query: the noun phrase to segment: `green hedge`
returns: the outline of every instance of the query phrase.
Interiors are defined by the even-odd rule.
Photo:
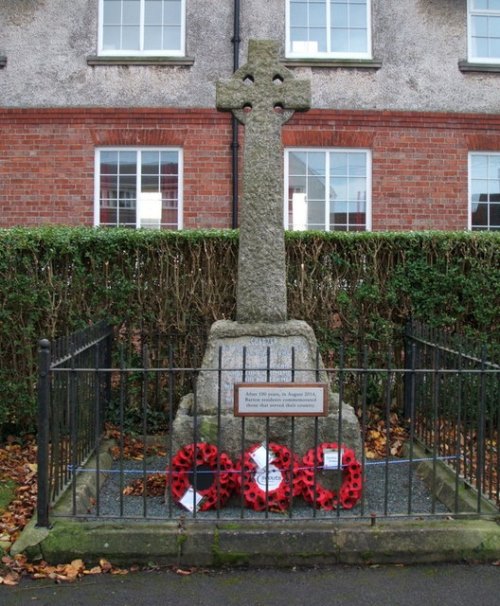
[[[235,230],[176,232],[56,227],[35,229],[19,228],[0,230],[0,424],[22,422],[28,427],[33,420],[36,384],[36,352],[38,339],[43,337],[51,339],[70,332],[100,318],[108,318],[121,327],[186,331],[195,326],[208,327],[215,319],[234,317],[238,235]],[[411,315],[434,326],[485,334],[492,342],[499,341],[500,261],[500,234],[432,232],[418,233],[345,233],[295,232],[287,235],[289,317],[305,319],[313,326],[321,342],[328,347],[343,337],[354,344],[366,339],[384,344],[390,339],[394,325],[400,325]]]

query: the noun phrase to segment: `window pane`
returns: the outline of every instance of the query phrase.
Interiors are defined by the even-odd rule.
[[[122,42],[121,49],[140,50],[140,28],[137,26],[124,26],[122,29]]]
[[[164,2],[164,17],[163,23],[166,25],[181,25],[182,10],[181,12],[182,5],[181,0],[171,0]]]
[[[349,31],[346,29],[332,28],[331,37],[332,35],[331,44],[333,52],[347,52],[349,49]]]
[[[309,19],[308,23],[310,27],[315,27],[326,28],[326,21],[325,8],[324,4],[310,4],[309,13]]]
[[[486,228],[488,223],[488,218],[487,214],[488,210],[488,204],[479,204],[474,206],[472,210],[472,214],[471,221],[473,226],[481,227]]]
[[[367,18],[366,11],[366,5],[352,5],[350,9],[350,19],[349,21],[350,27],[362,28],[366,28],[367,23],[366,18]]]
[[[162,23],[163,11],[162,0],[146,0],[145,5],[144,21],[146,25],[157,25]]]
[[[123,174],[131,174],[135,175],[137,168],[137,156],[136,152],[133,151],[129,152],[120,152],[119,154],[120,172]]]
[[[162,216],[161,223],[162,227],[168,229],[177,229],[177,209],[164,209],[162,212]]]
[[[99,224],[105,226],[117,226],[117,213],[116,209],[110,208],[105,206],[101,206],[100,213],[100,217]]]
[[[349,23],[348,15],[348,11],[347,4],[340,4],[332,4],[331,9],[331,22],[333,26],[338,27],[347,28]]]
[[[471,163],[472,177],[476,179],[482,179],[487,178],[488,174],[488,156],[481,154],[473,154],[471,157]]]
[[[471,185],[471,190],[473,201],[485,200],[487,195],[488,189],[488,182],[485,180],[472,180]]]
[[[314,202],[309,201],[308,206],[308,216],[307,220],[308,224],[308,229],[319,230],[325,230],[325,214],[324,203]]]
[[[141,192],[157,192],[160,190],[159,183],[159,176],[155,175],[142,175],[141,182]]]
[[[476,16],[472,18],[472,36],[487,37],[488,35],[488,18],[484,16]]]
[[[337,200],[346,200],[348,196],[348,182],[347,178],[343,177],[337,177],[332,180],[332,187],[334,191],[336,201]]]
[[[489,53],[489,57],[494,58],[500,58],[500,38],[492,38],[490,41]]]
[[[117,174],[118,170],[118,152],[101,152],[100,157],[100,166],[101,174]]]
[[[291,40],[294,41],[307,41],[309,36],[308,31],[306,28],[295,27],[291,29]]]
[[[103,48],[106,50],[119,50],[121,47],[121,28],[118,26],[106,26],[103,30]]]
[[[308,172],[315,175],[325,175],[325,153],[320,153],[311,152],[307,154]]]
[[[349,153],[349,174],[352,176],[366,176],[366,154],[362,153]]]
[[[472,54],[477,57],[488,57],[489,52],[488,47],[488,40],[484,38],[473,38],[472,41]]]
[[[348,157],[348,153],[342,153],[336,152],[331,154],[330,174],[335,175],[347,175]]]
[[[118,210],[117,216],[118,218],[117,224],[121,226],[131,226],[135,227],[136,221],[136,214],[135,209],[122,208]]]
[[[488,170],[489,172],[488,176],[492,179],[500,179],[500,155],[490,155],[489,158]]]
[[[119,179],[119,199],[131,199],[136,197],[136,180],[135,176],[121,176]]]
[[[317,42],[317,48],[318,52],[327,52],[326,29],[324,28],[311,28],[309,31],[309,40]]]
[[[305,176],[290,176],[289,181],[289,190],[291,190],[291,193],[306,193],[306,180]]]
[[[159,172],[159,152],[147,151],[143,151],[141,157],[141,162],[142,166],[141,168],[142,174],[153,175],[157,175]]]
[[[290,6],[290,22],[291,26],[299,26],[307,23],[307,2],[295,2],[291,1]]]
[[[365,179],[361,178],[353,178],[355,179],[350,179],[349,184],[349,200],[354,201],[362,201],[366,199],[366,184]]]
[[[307,168],[307,156],[305,152],[289,152],[289,174],[298,175],[305,175]]]
[[[160,159],[161,157],[161,174],[178,174],[178,152],[161,152]]]
[[[163,49],[162,38],[162,26],[145,26],[144,31],[144,49],[147,50]]]
[[[121,24],[121,0],[105,0],[103,6],[103,22],[105,25],[110,24]]]
[[[499,227],[500,225],[500,204],[492,204],[490,207],[490,219],[489,223],[491,227]]]
[[[122,21],[124,25],[139,25],[140,21],[140,0],[123,0],[123,12]]]
[[[364,212],[357,212],[350,215],[349,216],[349,221],[350,225],[357,228],[366,226],[366,216]]]
[[[325,200],[325,182],[324,178],[318,177],[309,177],[307,181],[307,192],[309,200]]]
[[[162,48],[163,50],[174,49],[180,49],[181,43],[181,33],[179,27],[164,27],[163,30],[163,43]]]
[[[354,29],[350,31],[349,49],[347,49],[351,52],[366,52],[367,48],[366,30],[360,29]]]

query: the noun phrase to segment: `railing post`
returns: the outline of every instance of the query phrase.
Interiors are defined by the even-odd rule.
[[[403,381],[404,390],[403,399],[403,413],[405,419],[409,419],[412,412],[412,396],[413,388],[412,383],[414,378],[412,372],[414,368],[414,363],[413,356],[415,355],[415,351],[412,345],[412,323],[411,319],[406,322],[404,330],[404,369],[405,369]]]
[[[104,429],[104,419],[111,400],[112,380],[112,376],[111,371],[106,371],[104,383],[105,385],[105,392],[103,400],[103,416],[101,430],[102,432]],[[107,323],[106,328],[108,332],[108,335],[105,341],[105,352],[104,367],[111,370],[112,364],[113,332],[112,326]]]
[[[38,361],[39,372],[38,379],[38,391],[37,448],[37,472],[38,482],[37,505],[37,526],[42,527],[49,527],[49,449],[49,428],[50,406],[51,391],[50,387],[51,379],[50,375],[51,355],[51,345],[48,340],[44,339],[39,342]]]

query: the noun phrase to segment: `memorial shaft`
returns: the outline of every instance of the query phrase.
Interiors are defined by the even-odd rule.
[[[308,81],[294,80],[292,73],[278,61],[278,47],[274,41],[252,41],[249,45],[248,62],[234,74],[231,80],[217,83],[217,108],[232,111],[245,128],[243,191],[241,210],[237,292],[237,321],[242,323],[263,322],[271,323],[285,321],[287,317],[286,274],[286,263],[283,222],[283,153],[281,139],[281,127],[293,114],[294,110],[309,109],[310,86]]]

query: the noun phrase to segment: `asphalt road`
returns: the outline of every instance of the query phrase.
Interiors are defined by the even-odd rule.
[[[324,568],[283,570],[277,569],[211,571],[199,571],[187,576],[181,576],[170,570],[131,573],[125,576],[102,575],[87,577],[73,584],[56,585],[44,580],[33,581],[26,578],[16,587],[0,586],[0,606],[46,605],[51,606],[156,606],[290,606],[299,605],[372,606],[486,606],[500,604],[500,567],[491,565],[439,565],[406,567],[388,566],[362,568],[341,566]]]

